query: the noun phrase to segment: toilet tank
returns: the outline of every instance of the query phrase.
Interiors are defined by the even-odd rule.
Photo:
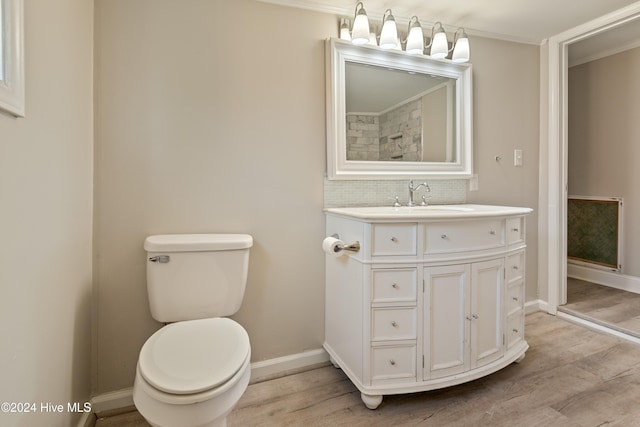
[[[248,271],[249,251],[253,243],[252,236],[244,234],[173,234],[148,236],[145,240],[144,248],[147,252],[147,289],[152,317],[161,322],[168,322],[228,316],[238,312],[244,296]]]

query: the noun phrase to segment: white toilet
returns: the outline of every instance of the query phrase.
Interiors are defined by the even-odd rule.
[[[153,334],[144,344],[139,355],[133,391],[133,400],[138,411],[153,427],[225,427],[227,417],[246,389],[250,376],[250,344],[248,335],[241,325],[225,317],[237,312],[243,300],[248,270],[249,251],[253,243],[252,236],[243,234],[192,234],[188,235],[163,235],[149,236],[143,245],[147,253],[147,284],[151,313],[154,319],[168,324]]]

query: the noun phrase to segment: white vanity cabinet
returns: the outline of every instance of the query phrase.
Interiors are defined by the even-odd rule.
[[[337,235],[346,243],[359,241],[360,251],[346,252],[340,257],[326,256],[325,347],[334,365],[341,368],[358,388],[367,407],[374,409],[380,404],[384,395],[424,391],[467,382],[489,374],[523,358],[528,346],[524,338],[525,217],[531,209],[475,205],[458,205],[438,208],[336,208],[326,209],[326,235]]]

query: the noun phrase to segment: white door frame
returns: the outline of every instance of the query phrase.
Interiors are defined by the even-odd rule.
[[[547,273],[539,275],[542,281],[546,276],[548,285],[547,310],[550,314],[556,314],[558,306],[566,303],[566,277],[567,253],[566,220],[568,188],[568,140],[567,121],[568,99],[568,46],[574,43],[618,26],[640,18],[640,1],[631,5],[552,37],[548,41],[548,124],[546,164],[541,164],[541,175],[548,174],[547,191],[546,221],[541,220],[541,231],[544,231],[544,222],[547,228],[547,243],[540,246],[539,260],[546,259]],[[545,208],[541,206],[542,216]]]

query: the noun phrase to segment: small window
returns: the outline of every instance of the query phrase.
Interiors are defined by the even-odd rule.
[[[24,55],[23,16],[23,0],[0,0],[0,109],[18,117],[24,117],[25,112]]]
[[[0,3],[0,81],[4,81],[4,45],[3,47],[4,41],[4,21],[3,23],[4,17],[4,0],[1,0]]]

